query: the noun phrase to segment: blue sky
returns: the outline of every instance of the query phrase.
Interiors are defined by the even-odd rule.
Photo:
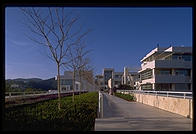
[[[93,31],[89,33],[86,39],[88,48],[93,50],[90,55],[92,63],[95,69],[95,74],[99,74],[102,73],[102,68],[111,67],[115,69],[115,71],[123,71],[123,66],[129,66],[134,72],[134,68],[139,68],[141,63],[139,61],[159,43],[159,47],[168,47],[169,45],[180,46],[192,46],[192,8],[188,7],[152,8],[122,8],[112,8],[79,7],[75,8],[68,8],[68,10],[72,10],[80,16],[80,21],[86,29],[91,28]],[[57,74],[56,64],[44,54],[46,50],[41,48],[36,44],[27,38],[25,34],[30,35],[27,28],[24,24],[24,16],[17,7],[7,7],[5,13],[5,61],[5,71],[6,79],[21,78],[38,78],[47,79],[53,77]],[[62,69],[61,73],[63,73]]]

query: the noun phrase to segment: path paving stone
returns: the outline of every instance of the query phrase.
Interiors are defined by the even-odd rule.
[[[192,119],[184,117],[180,115],[163,110],[147,105],[141,103],[135,102],[129,102],[115,96],[110,95],[106,93],[103,93],[103,118],[100,118],[96,119],[95,124],[95,131],[192,131]]]

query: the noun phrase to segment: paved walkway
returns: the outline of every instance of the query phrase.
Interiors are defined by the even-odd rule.
[[[180,115],[165,111],[154,107],[136,102],[129,102],[115,96],[109,95],[105,93],[103,93],[103,118],[96,119],[95,124],[95,131],[192,131],[192,119],[187,118]]]

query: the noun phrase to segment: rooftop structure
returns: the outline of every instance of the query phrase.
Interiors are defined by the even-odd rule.
[[[183,91],[191,91],[192,89],[192,47],[175,47],[171,46],[168,48],[160,48],[158,47],[154,49],[143,58],[142,57],[141,64],[141,70],[139,71],[140,75],[140,88],[138,89],[146,90],[150,89],[157,90],[162,90]]]

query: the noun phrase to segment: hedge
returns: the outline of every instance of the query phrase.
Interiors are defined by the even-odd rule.
[[[6,108],[5,111],[4,130],[8,130],[21,131],[25,130],[36,131],[44,130],[45,131],[89,131],[94,129],[95,118],[97,117],[98,101],[98,93],[96,92],[92,92],[88,93],[85,93],[80,95],[76,95],[74,103],[72,101],[72,96],[64,97],[61,100],[61,110],[58,110],[58,99],[51,100],[34,104],[27,105],[9,108]]]
[[[136,100],[133,94],[125,94],[119,93],[115,93],[115,96],[119,97],[128,101],[135,101]]]

